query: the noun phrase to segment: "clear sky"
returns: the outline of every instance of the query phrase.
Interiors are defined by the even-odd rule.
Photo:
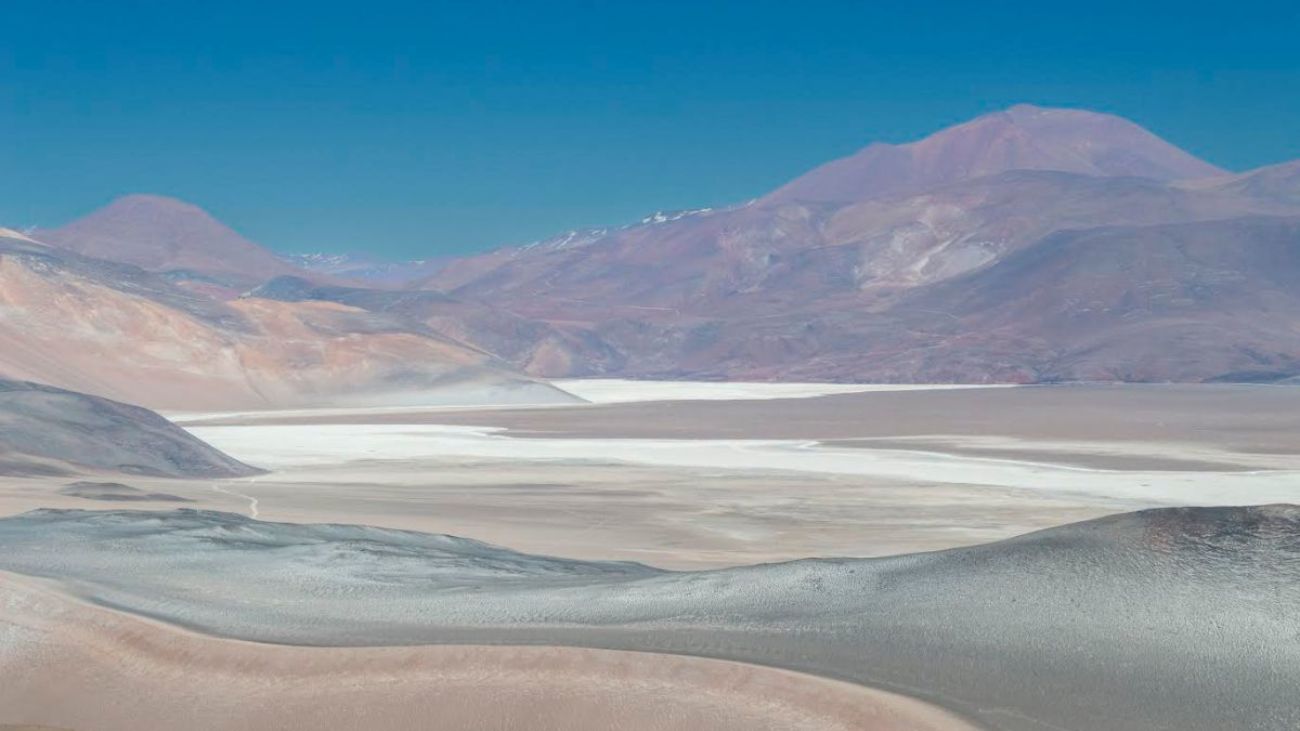
[[[56,225],[131,191],[167,194],[198,203],[248,236],[279,251],[368,251],[400,257],[458,253],[531,240],[577,226],[629,222],[655,210],[743,202],[818,164],[877,140],[900,142],[1017,102],[1092,108],[1125,116],[1213,163],[1236,170],[1300,157],[1300,3],[1284,2],[1181,3],[1127,2],[727,2],[489,2],[177,2],[0,0],[0,226]]]

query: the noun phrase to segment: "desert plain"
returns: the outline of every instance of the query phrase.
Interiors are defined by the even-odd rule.
[[[1060,526],[1146,509],[1287,503],[1300,483],[1300,389],[1238,385],[1081,385],[957,388],[561,381],[558,385],[589,403],[430,408],[397,406],[168,414],[190,433],[266,474],[234,479],[172,479],[96,474],[5,477],[0,489],[0,536],[10,550],[0,562],[0,724],[77,729],[199,728],[872,729],[1083,729],[1098,699],[1112,701],[1116,715],[1096,727],[1132,729],[1242,721],[1279,730],[1296,718],[1273,690],[1292,679],[1297,643],[1285,637],[1265,652],[1260,642],[1279,629],[1277,608],[1295,589],[1274,587],[1280,573],[1263,566],[1242,591],[1262,591],[1262,603],[1243,614],[1227,600],[1194,607],[1153,601],[1133,617],[1114,615],[1115,597],[1143,586],[1176,598],[1196,590],[1200,569],[1184,575],[1153,534],[1183,535],[1157,517],[1053,533]],[[1248,710],[1208,710],[1199,673],[1144,688],[1144,672],[1159,662],[1218,663],[1228,677],[1210,690],[1246,689]],[[1275,537],[1294,515],[1224,513],[1222,533]],[[1060,625],[1063,636],[1018,645],[1019,629]],[[1162,631],[1199,638],[1126,653]],[[1205,569],[1205,590],[1229,587],[1230,566]],[[1000,606],[1029,576],[1021,606]],[[1234,625],[1204,632],[1197,613]],[[1075,663],[1067,653],[1081,641],[1093,649]],[[1091,590],[1057,605],[1072,586]],[[992,568],[953,572],[972,562]]]
[[[1283,387],[1228,385],[1090,385],[970,388],[915,388],[782,384],[673,384],[591,381],[558,383],[594,402],[575,406],[444,408],[398,407],[169,415],[191,432],[224,452],[270,473],[236,480],[131,479],[135,490],[184,498],[188,503],[93,501],[61,494],[68,479],[6,479],[0,489],[0,509],[9,514],[39,507],[191,507],[230,511],[281,522],[345,522],[471,537],[518,550],[581,559],[635,560],[666,568],[711,568],[820,556],[877,556],[978,544],[1102,515],[1150,507],[1287,502],[1300,478],[1300,391]]]

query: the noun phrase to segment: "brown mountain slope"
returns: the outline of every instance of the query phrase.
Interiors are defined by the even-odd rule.
[[[399,293],[325,283],[290,273],[276,277],[249,297],[222,306],[124,271],[97,282],[118,294],[143,295],[233,335],[239,347],[198,356],[211,370],[225,367],[213,354],[252,351],[228,372],[267,403],[428,377],[422,365],[409,375],[400,364],[466,358],[491,365],[494,356],[532,374],[828,380],[1019,381],[1065,378],[1198,379],[1288,372],[1293,352],[1285,319],[1290,303],[1263,270],[1245,259],[1214,264],[1269,299],[1250,299],[1231,289],[1215,288],[1191,310],[1108,306],[1125,314],[1087,324],[1084,285],[1107,288],[1135,303],[1151,291],[1185,292],[1214,277],[1200,252],[1206,230],[1250,253],[1258,246],[1290,247],[1285,221],[1300,216],[1300,170],[1295,163],[1230,175],[1179,150],[1123,119],[1089,112],[1020,106],[954,127],[907,146],[876,146],[813,171],[747,206],[652,216],[632,226],[571,232],[536,244],[447,262],[436,274]],[[1077,236],[1098,249],[1071,249],[1048,265],[1027,266]],[[1124,268],[1158,251],[1162,269],[1141,282],[1128,278],[1142,267]],[[182,350],[203,350],[204,336],[181,332]],[[153,242],[178,238],[139,230],[128,237]],[[170,378],[189,370],[150,362]],[[1218,324],[1178,325],[1179,316]],[[313,362],[309,369],[286,369],[285,362]],[[991,297],[1001,292],[1012,298],[995,306]]]
[[[555,364],[562,370],[534,369],[541,375],[616,373],[647,376],[897,380],[1035,380],[1048,375],[1045,358],[1018,352],[1013,341],[1001,342],[999,357],[974,356],[984,335],[973,331],[946,350],[947,365],[887,352],[920,343],[899,335],[919,325],[900,315],[900,296],[987,269],[1061,231],[1219,220],[1299,209],[1222,190],[1187,190],[1136,178],[1106,178],[1040,171],[1016,171],[911,196],[877,199],[826,212],[795,206],[743,209],[696,220],[629,229],[579,248],[496,253],[492,271],[455,291],[457,297],[481,298],[526,317],[588,328],[608,354],[599,365],[572,358]],[[1025,272],[1022,284],[1050,296],[1063,272]]]
[[[1208,179],[1186,182],[1182,186],[1190,190],[1206,190],[1242,196],[1283,206],[1300,206],[1300,160],[1269,166],[1236,175],[1219,176]]]
[[[1280,380],[1300,374],[1300,218],[1251,217],[1205,223],[1092,229],[1059,233],[983,272],[912,293],[898,304],[898,310],[915,329],[930,324],[934,329],[916,338],[926,356],[912,360],[910,369],[918,375],[938,373],[950,362],[984,358],[989,368],[1015,357],[1031,380]],[[924,324],[923,312],[944,313]]]
[[[1098,326],[1094,337],[1115,336],[1066,367],[1056,360],[1068,343],[1046,341],[1036,318],[1044,311],[1063,311],[1078,305],[1068,292],[1091,259],[1076,255],[1051,268],[1004,268],[1074,231],[1127,230],[1128,235],[1108,234],[1110,257],[1143,256],[1143,247],[1195,241],[1201,222],[1249,248],[1270,229],[1243,223],[1255,216],[1300,216],[1300,183],[1294,163],[1231,176],[1188,156],[1124,120],[1085,112],[1019,107],[935,134],[916,144],[888,149],[907,157],[905,174],[872,162],[875,151],[819,170],[752,204],[604,231],[579,232],[532,246],[498,251],[450,263],[424,283],[465,300],[481,300],[524,317],[586,330],[611,354],[598,368],[578,360],[559,363],[561,370],[537,369],[543,375],[606,373],[639,376],[805,379],[982,381],[1082,377],[1196,380],[1254,368],[1289,368],[1285,337],[1277,358],[1239,355],[1264,343],[1254,325],[1270,320],[1262,302],[1202,302],[1200,315],[1225,323],[1199,343],[1204,356],[1160,363],[1157,350],[1139,364],[1134,359],[1150,336],[1133,322],[1168,328],[1167,313],[1140,308]],[[979,284],[981,273],[1003,277],[1006,290],[1034,292],[1033,304],[992,330],[949,306],[954,293]],[[1172,258],[1162,276],[1174,283],[1208,275],[1193,260]],[[1138,298],[1143,290],[1120,270],[1111,275],[1113,286]],[[1245,265],[1237,274],[1249,280],[1267,273]],[[872,174],[866,178],[840,175],[840,168]],[[947,292],[942,300],[929,300],[931,290]]]
[[[622,366],[617,353],[594,337],[588,330],[526,319],[484,303],[463,301],[435,291],[421,290],[396,291],[316,284],[297,277],[279,277],[251,291],[245,298],[290,302],[330,302],[392,317],[413,331],[426,332],[469,344],[516,364],[527,372],[559,371],[566,372],[579,364],[593,372],[606,372]]]
[[[773,289],[797,288],[807,300],[824,294],[823,288],[852,289],[888,284],[921,284],[981,266],[1057,228],[1215,219],[1253,213],[1287,213],[1300,208],[1226,187],[1203,189],[1170,187],[1166,181],[1187,178],[1220,178],[1224,174],[1121,118],[1077,110],[1047,109],[1023,105],[944,130],[910,146],[870,146],[861,155],[818,168],[752,204],[549,242],[455,261],[416,285],[487,300],[525,314],[548,317],[551,313],[589,309],[608,316],[638,316],[627,308],[690,309],[695,303],[714,308],[719,299]],[[877,159],[885,148],[906,157],[905,171]]]
[[[413,332],[391,317],[333,303],[283,303],[252,299],[225,304],[183,291],[159,277],[130,266],[96,260],[19,239],[0,237],[0,377],[34,381],[157,408],[218,410],[336,402],[342,399],[374,403],[441,402],[448,399],[573,400],[561,391],[518,375],[484,352],[435,334]]]
[[[846,295],[762,316],[657,323],[614,321],[597,324],[596,332],[621,351],[636,354],[630,362],[640,376],[665,377],[892,382],[1034,382],[1068,380],[1170,381],[1234,380],[1283,381],[1300,377],[1300,218],[1251,217],[1204,223],[1102,228],[1057,233],[989,267],[939,283],[913,288],[885,300]]]
[[[914,195],[880,198],[832,210],[796,205],[743,208],[670,223],[631,227],[579,247],[505,250],[451,264],[432,282],[453,287],[452,294],[494,302],[523,315],[543,318],[626,317],[649,320],[661,315],[752,313],[752,307],[800,307],[830,295],[886,290],[932,283],[984,266],[1056,230],[1104,225],[1131,225],[1215,219],[1257,213],[1284,213],[1299,209],[1222,191],[1185,190],[1138,178],[1104,178],[1043,171],[1015,171]]]

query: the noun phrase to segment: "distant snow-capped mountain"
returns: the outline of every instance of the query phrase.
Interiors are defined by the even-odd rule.
[[[392,261],[368,254],[312,252],[283,255],[283,260],[306,271],[382,286],[400,286],[436,273],[446,258],[436,258],[402,261]]]

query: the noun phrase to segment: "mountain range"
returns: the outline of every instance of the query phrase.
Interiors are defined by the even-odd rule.
[[[215,410],[335,403],[344,398],[372,403],[442,403],[488,397],[493,400],[576,401],[557,389],[520,374],[492,354],[388,315],[324,301],[290,303],[252,297],[229,300],[187,288],[167,277],[130,264],[92,258],[50,246],[19,233],[0,229],[0,377],[40,383],[154,408]]]
[[[66,226],[0,240],[0,278],[74,279],[83,303],[62,313],[75,326],[55,336],[95,362],[65,365],[61,385],[117,397],[134,395],[97,388],[89,374],[134,371],[142,357],[167,378],[205,379],[226,368],[228,380],[249,382],[249,363],[275,362],[282,372],[255,392],[323,394],[346,391],[359,368],[376,370],[367,384],[426,378],[429,362],[471,364],[525,384],[529,376],[605,376],[718,379],[962,382],[1285,380],[1300,378],[1300,161],[1234,174],[1199,160],[1128,121],[1107,114],[1019,105],[902,145],[877,144],[821,166],[746,204],[655,215],[624,227],[573,231],[544,241],[467,257],[395,264],[357,256],[284,258],[254,244],[191,205],[155,196],[129,196]],[[28,293],[26,333],[0,331],[13,344],[52,338],[60,318],[36,328],[37,314],[69,301],[68,280]],[[350,354],[330,361],[328,383],[281,389],[284,379],[314,378],[324,344]],[[196,322],[223,339],[203,356],[168,358],[203,341],[185,330]],[[55,372],[0,354],[0,375],[32,379]],[[144,326],[156,307],[183,314],[186,325]],[[282,332],[290,332],[303,349],[284,353]],[[232,368],[230,353],[263,341]],[[8,283],[0,296],[11,300],[24,289]]]
[[[311,253],[286,255],[281,259],[315,279],[320,275],[376,287],[402,287],[414,281],[432,276],[448,261],[450,257],[438,257],[416,260],[396,261],[366,253],[345,253],[337,254],[317,252]]]
[[[663,377],[891,381],[982,381],[1283,379],[1300,373],[1300,238],[1300,162],[1231,175],[1182,152],[1123,119],[1090,112],[1020,106],[945,130],[908,146],[876,145],[818,168],[750,204],[548,245],[496,251],[450,263],[422,283],[457,297],[484,300],[520,315],[549,322],[580,323],[619,356],[614,373]],[[597,363],[581,373],[602,373]]]

